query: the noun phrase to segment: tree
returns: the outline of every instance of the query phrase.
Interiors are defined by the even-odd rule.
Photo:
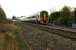
[[[53,23],[55,20],[55,23],[60,16],[60,12],[56,11],[56,12],[51,13],[49,17],[50,22]]]
[[[59,25],[63,25],[64,23],[64,18],[60,16],[59,18],[58,16],[57,23]]]
[[[5,19],[6,21],[6,15],[3,9],[0,7],[0,23],[6,23]]]
[[[6,15],[3,9],[0,7],[0,20],[5,20],[6,19]]]
[[[62,18],[63,16],[64,20],[63,24],[66,25],[70,25],[71,24],[70,19],[71,21],[71,12],[69,8],[70,7],[64,6],[62,9],[60,14]]]

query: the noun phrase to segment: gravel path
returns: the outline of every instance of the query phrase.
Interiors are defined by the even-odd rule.
[[[20,35],[22,38],[27,44],[29,48],[28,50],[30,49],[31,50],[31,49],[34,50],[46,50],[48,47],[48,50],[76,50],[76,41],[73,41],[69,39],[65,39],[65,38],[58,35],[56,35],[52,33],[47,32],[39,29],[35,27],[33,27],[29,25],[26,23],[21,25],[22,27],[22,33],[21,31]]]

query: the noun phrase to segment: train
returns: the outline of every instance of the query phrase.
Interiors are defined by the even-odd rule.
[[[39,13],[40,14],[35,16],[29,17],[27,22],[35,23],[36,24],[40,24],[47,25],[49,20],[48,13],[47,11],[42,11]]]
[[[43,25],[48,24],[48,18],[49,20],[48,16],[48,12],[46,11],[41,11],[39,16],[38,16],[37,20],[39,24],[45,24]]]

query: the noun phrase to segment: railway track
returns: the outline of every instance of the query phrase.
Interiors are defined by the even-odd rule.
[[[41,30],[46,31],[50,33],[55,34],[61,36],[65,38],[72,39],[70,40],[76,41],[76,30],[74,29],[66,28],[57,26],[55,27],[56,26],[51,26],[45,25],[35,24],[24,22],[21,23],[27,24],[33,27],[37,28]]]

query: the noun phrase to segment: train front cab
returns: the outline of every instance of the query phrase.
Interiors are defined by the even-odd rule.
[[[40,12],[40,23],[44,25],[47,25],[48,23],[48,12],[47,11],[44,11]]]

